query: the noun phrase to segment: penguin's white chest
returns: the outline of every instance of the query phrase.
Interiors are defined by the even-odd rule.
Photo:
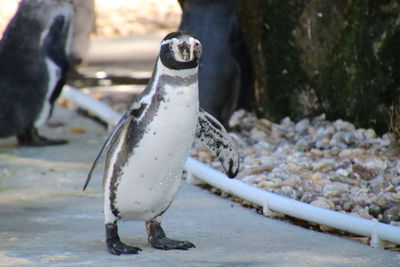
[[[48,77],[48,82],[46,94],[44,99],[43,102],[41,111],[34,123],[34,127],[38,127],[44,124],[48,118],[50,114],[51,106],[50,100],[51,96],[55,89],[57,82],[60,77],[61,76],[59,67],[50,59],[46,57],[45,62],[47,67]]]
[[[121,218],[127,220],[149,220],[157,216],[167,209],[176,193],[180,182],[184,164],[192,145],[196,129],[199,108],[197,83],[186,87],[171,87],[165,84],[165,92],[164,99],[160,104],[146,128],[145,133],[123,167],[116,192],[115,205]]]

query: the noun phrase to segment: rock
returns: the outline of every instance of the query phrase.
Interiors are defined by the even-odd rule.
[[[348,201],[344,203],[343,206],[343,210],[348,211],[346,212],[350,212],[352,210],[353,204],[351,201]]]
[[[318,195],[312,192],[305,192],[301,198],[300,200],[303,202],[307,203],[311,203],[312,201],[316,200],[317,196]]]
[[[294,130],[297,132],[295,133],[301,134],[307,132],[309,127],[310,127],[310,123],[309,119],[306,118],[306,119],[301,120],[295,124]]]
[[[369,213],[369,208],[367,207],[363,208],[362,208],[355,210],[351,211],[356,214],[360,217],[366,219],[373,219],[373,218]]]
[[[364,149],[356,148],[354,149],[345,149],[340,152],[338,156],[340,157],[344,157],[349,158],[359,157],[363,155],[365,155],[366,151]]]
[[[304,138],[300,139],[299,139],[296,143],[295,147],[297,151],[302,152],[308,151],[311,147],[311,145],[309,141]]]
[[[368,211],[370,215],[374,216],[376,218],[380,215],[382,211],[381,207],[375,204],[371,204],[369,207]]]
[[[322,184],[324,180],[325,182],[326,180],[324,178],[325,176],[326,175],[320,172],[315,172],[317,173],[313,173],[311,177],[311,182],[314,184]]]
[[[336,170],[336,174],[343,176],[347,176],[349,175],[349,171],[345,169],[341,168],[340,168]]]
[[[280,124],[284,129],[288,129],[293,128],[294,124],[289,117],[285,117],[281,122]]]
[[[341,195],[342,193],[347,192],[349,191],[350,187],[349,185],[344,183],[338,182],[332,182],[334,183],[327,184],[324,186],[323,191],[324,196],[328,198],[333,197],[337,197]]]
[[[377,176],[369,182],[370,186],[372,187],[374,191],[378,192],[383,190],[387,184],[385,186],[385,179],[381,176],[379,175]]]
[[[298,176],[293,174],[290,178],[286,180],[287,185],[288,185],[294,188],[298,186],[297,185],[303,180]]]
[[[313,165],[313,171],[319,172],[323,172],[325,173],[333,170],[333,166],[332,163],[325,160],[320,160],[322,161],[319,161],[314,164]]]
[[[375,131],[372,129],[367,129],[364,133],[365,138],[368,139],[376,138],[376,136],[377,136]]]
[[[368,169],[379,170],[385,170],[387,167],[387,163],[383,160],[377,157],[371,157],[373,158],[368,158],[363,164],[362,162],[362,166]]]
[[[265,139],[267,138],[267,134],[264,132],[256,128],[252,128],[250,132],[250,136],[253,138],[258,139]]]
[[[373,179],[376,175],[377,174],[376,171],[365,167],[359,164],[354,164],[352,167],[352,171],[358,174],[359,174],[360,178],[365,180],[369,180]]]
[[[315,117],[312,122],[312,125],[321,126],[323,123],[324,125],[324,123],[326,119],[326,115],[327,114],[324,113],[320,114],[321,115]]]
[[[315,141],[320,141],[326,138],[326,139],[330,139],[334,133],[335,131],[335,130],[331,125],[330,127],[324,128],[322,127],[317,129],[317,130],[314,137],[315,137]]]
[[[318,198],[310,203],[311,205],[326,209],[333,210],[335,209],[335,207],[334,203],[330,200],[323,197],[318,197]]]
[[[231,128],[234,128],[240,125],[240,121],[242,120],[245,115],[247,115],[245,110],[242,109],[242,110],[235,111],[232,115],[228,123]]]
[[[341,131],[353,131],[355,130],[355,126],[354,125],[350,123],[339,119],[340,120],[336,120],[333,124],[336,130]]]
[[[387,197],[381,196],[379,196],[376,201],[376,204],[382,208],[383,209],[385,209],[387,207],[388,201],[386,198]]]
[[[391,181],[393,185],[396,185],[394,186],[399,185],[400,185],[400,176],[395,176],[397,177],[393,177]]]
[[[400,206],[398,205],[397,205],[390,208],[385,211],[384,211],[383,215],[382,222],[388,223],[391,221],[400,221]]]
[[[348,131],[343,134],[343,139],[344,143],[350,146],[354,145],[355,143],[356,145],[357,139],[357,138],[353,131]]]
[[[314,149],[314,148],[310,150],[310,155],[314,158],[319,158],[323,157],[324,153],[320,150],[318,149]]]

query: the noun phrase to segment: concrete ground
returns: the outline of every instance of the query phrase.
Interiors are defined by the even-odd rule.
[[[400,253],[377,249],[343,238],[312,231],[274,219],[267,218],[228,200],[218,197],[203,189],[183,182],[175,200],[163,219],[163,225],[168,237],[192,241],[197,247],[186,251],[163,251],[149,247],[143,222],[128,222],[119,224],[121,239],[128,244],[141,247],[143,251],[139,255],[113,256],[106,251],[102,210],[101,165],[97,170],[87,191],[83,193],[81,189],[90,166],[106,136],[106,132],[103,127],[91,120],[78,115],[74,110],[57,107],[52,120],[63,122],[65,126],[54,128],[46,127],[40,130],[42,134],[52,138],[63,137],[69,140],[69,145],[39,148],[16,147],[14,138],[0,141],[0,266],[16,266],[20,265],[39,266],[50,264],[60,266],[82,265],[87,266],[271,266],[400,266]],[[122,48],[108,40],[104,40],[99,43],[95,42],[92,48],[103,52],[96,55],[92,49],[90,68],[100,69],[112,63],[114,58],[122,58]],[[153,49],[139,66],[127,64],[124,68],[136,71],[146,62],[151,62],[151,55],[156,54],[153,36],[148,39],[143,39],[139,50],[153,45]],[[115,40],[128,48],[128,40]],[[137,52],[131,51],[132,61]],[[98,64],[92,64],[96,59]]]

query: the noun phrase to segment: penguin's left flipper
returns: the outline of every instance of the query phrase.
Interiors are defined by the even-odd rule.
[[[239,154],[235,142],[225,129],[221,123],[207,112],[200,108],[197,126],[196,134],[196,138],[200,140],[210,150],[217,156],[223,167],[225,172],[229,178],[234,178],[237,174],[239,170]]]
[[[86,179],[85,183],[83,187],[83,191],[85,190],[91,178],[93,172],[98,162],[106,148],[109,148],[110,146],[116,139],[119,135],[121,131],[128,122],[135,117],[140,116],[141,113],[144,109],[146,104],[141,103],[139,100],[134,102],[131,106],[130,108],[122,117],[106,140],[96,158],[93,163],[91,168]]]

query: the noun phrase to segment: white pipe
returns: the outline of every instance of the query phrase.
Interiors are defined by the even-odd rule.
[[[185,162],[185,170],[199,179],[230,194],[234,195],[263,207],[264,212],[267,216],[273,212],[277,212],[308,221],[364,236],[372,237],[371,245],[376,246],[382,246],[382,239],[396,244],[400,244],[400,227],[398,227],[337,212],[317,207],[295,200],[286,198],[252,186],[237,180],[227,178],[226,175],[190,157]],[[116,125],[122,115],[96,100],[91,98],[71,87],[63,88],[64,92],[62,96],[73,102],[81,107],[92,112],[111,125]]]
[[[95,114],[103,121],[107,123],[109,128],[114,127],[118,122],[122,115],[111,108],[107,105],[89,96],[70,86],[65,85],[62,91],[61,97],[67,100],[72,102],[82,108],[90,112],[91,113]]]
[[[391,225],[385,224],[370,220],[321,208],[295,200],[283,197],[255,187],[237,180],[227,179],[226,175],[194,159],[189,157],[186,162],[185,169],[193,174],[197,178],[228,193],[234,195],[261,206],[268,212],[268,209],[294,217],[334,228],[359,235],[372,237],[391,242],[396,244],[400,244],[400,227],[396,227]]]

